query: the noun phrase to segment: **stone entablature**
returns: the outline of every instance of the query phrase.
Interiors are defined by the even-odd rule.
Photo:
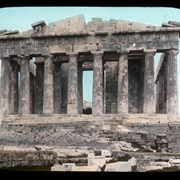
[[[106,52],[115,52],[123,50],[128,50],[136,52],[141,51],[144,49],[156,49],[157,52],[160,52],[171,49],[179,49],[178,45],[179,31],[169,31],[167,32],[160,32],[154,33],[156,32],[132,33],[128,34],[119,32],[115,34],[107,34],[87,35],[69,35],[57,37],[58,36],[38,37],[20,38],[6,37],[4,40],[4,36],[0,37],[0,53],[4,56],[14,56],[19,55],[32,56],[36,56],[52,54],[57,54],[61,55],[61,54],[73,52],[80,53],[86,53],[99,50]]]

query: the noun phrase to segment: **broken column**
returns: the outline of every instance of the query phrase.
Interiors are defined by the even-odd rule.
[[[11,101],[10,104],[10,114],[18,114],[19,104],[19,99],[18,84],[18,78],[19,66],[16,61],[11,61],[11,85],[10,83],[11,87],[10,100]]]
[[[20,78],[20,113],[23,114],[30,114],[30,70],[29,63],[30,57],[26,56],[22,56],[24,57],[21,57],[21,61]]]
[[[102,56],[103,58],[103,52],[99,51],[95,52],[93,52],[94,58],[93,76],[93,95],[92,110],[92,114],[95,115],[99,115],[103,114],[104,107],[103,106],[104,99],[103,90],[103,61]]]
[[[44,64],[44,81],[43,98],[43,113],[46,114],[50,114],[54,113],[54,98],[53,81],[53,73],[54,69],[53,64],[53,56],[51,55],[47,56],[44,56],[45,61]]]
[[[5,115],[9,114],[10,108],[10,77],[11,79],[10,74],[11,76],[10,71],[10,60],[9,58],[5,58],[1,57],[1,85],[0,89],[1,87],[1,98],[0,96],[1,100],[1,115]]]
[[[37,57],[39,58],[35,58],[36,70],[35,88],[35,93],[34,112],[36,114],[42,114],[43,112],[43,97],[44,81],[44,58],[42,57]]]
[[[126,51],[124,51],[120,53],[119,62],[118,79],[118,96],[117,109],[117,113],[122,114],[120,113],[124,114],[127,114],[128,112],[128,52]]]
[[[144,101],[143,112],[146,113],[155,113],[155,91],[154,74],[154,60],[155,50],[146,50],[145,55],[145,63],[144,80]]]
[[[73,115],[78,114],[78,63],[77,65],[78,54],[76,53],[70,53],[72,54],[68,54],[69,58],[69,64],[68,81],[68,99],[67,110],[67,114],[69,114]]]
[[[174,115],[178,114],[178,95],[177,78],[177,58],[178,50],[169,50],[167,54],[167,114],[174,114]]]

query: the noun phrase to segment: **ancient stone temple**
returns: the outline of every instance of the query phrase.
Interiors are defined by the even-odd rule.
[[[178,115],[177,61],[177,57],[179,49],[179,43],[180,25],[178,22],[170,21],[159,26],[148,25],[134,22],[119,20],[114,20],[104,21],[100,18],[93,18],[91,22],[86,23],[83,15],[72,17],[47,25],[44,21],[40,21],[33,24],[31,29],[25,32],[13,31],[0,31],[1,86],[1,94],[0,98],[1,102],[1,120],[0,143],[4,145],[22,146],[47,145],[73,147],[82,147],[112,149],[118,146],[111,146],[114,142],[123,141],[141,146],[146,144],[160,152],[180,152],[179,140],[180,122]],[[83,115],[83,71],[93,71],[92,115]],[[160,59],[156,70],[154,70],[154,60],[156,54],[160,54]]]
[[[86,24],[83,16],[77,16],[48,25],[43,21],[32,24],[32,29],[28,31],[20,33],[17,31],[4,32],[0,37],[0,43],[1,49],[0,54],[2,63],[1,80],[1,114],[70,114],[74,115],[83,113],[82,81],[83,71],[88,70],[93,70],[93,96],[92,115],[100,115],[106,113],[128,114],[129,113],[159,113],[178,114],[177,89],[177,60],[178,48],[179,28],[150,26],[138,23],[117,20],[103,21],[99,18],[95,18]],[[156,53],[163,53],[157,74],[154,73],[154,57]],[[157,90],[155,93],[155,85],[157,85]],[[155,74],[157,77],[155,82]]]

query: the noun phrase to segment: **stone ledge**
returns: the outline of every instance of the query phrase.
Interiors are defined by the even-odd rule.
[[[168,115],[157,114],[153,115],[139,114],[126,115],[126,116],[111,114],[113,115],[107,114],[108,115],[104,114],[102,116],[84,115],[65,115],[57,114],[51,115],[45,116],[47,115],[41,115],[33,114],[31,115],[25,115],[21,116],[17,115],[10,115],[1,119],[2,124],[3,123],[18,124],[26,124],[33,123],[31,124],[46,123],[56,123],[85,122],[111,122],[109,123],[117,122],[125,125],[127,124],[131,124],[138,123],[147,124],[166,123],[171,123],[171,124],[175,123],[179,124],[180,120],[179,116],[176,116],[172,117]]]

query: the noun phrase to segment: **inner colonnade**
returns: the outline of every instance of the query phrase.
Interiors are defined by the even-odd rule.
[[[140,113],[163,113],[172,114],[177,113],[177,77],[173,74],[177,73],[177,51],[173,50],[165,51],[162,56],[165,69],[164,74],[157,72],[155,78],[154,65],[154,57],[157,50],[153,50],[108,52],[102,51],[72,53],[52,54],[44,56],[7,56],[9,57],[2,56],[1,61],[1,106],[5,114],[64,114],[75,115],[83,113],[83,71],[88,70],[93,70],[92,115],[98,115],[109,113],[117,114]],[[155,84],[157,87],[155,93]],[[167,81],[169,78],[171,82]],[[158,93],[164,91],[164,93]]]

